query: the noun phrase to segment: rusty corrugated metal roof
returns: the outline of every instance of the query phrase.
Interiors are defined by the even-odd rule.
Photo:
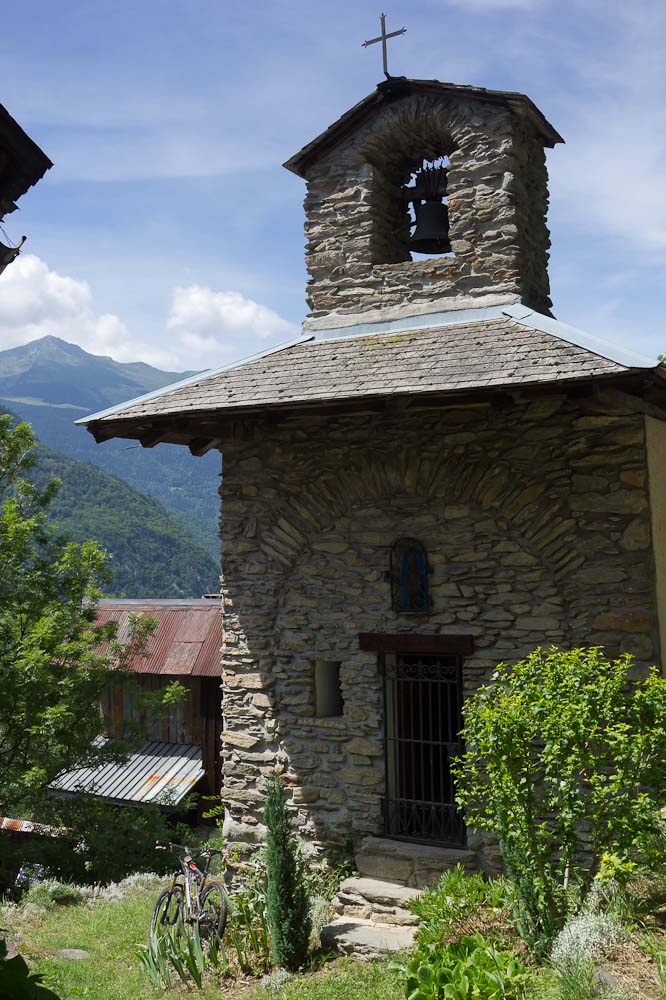
[[[0,817],[0,829],[14,833],[29,834],[34,834],[40,836],[45,836],[56,837],[62,834],[69,832],[66,827],[58,827],[31,821],[16,819],[8,817]]]
[[[93,794],[116,802],[153,803],[176,805],[188,794],[205,774],[201,746],[148,741],[132,754],[125,764],[109,763],[92,768],[82,768],[60,774],[49,787],[56,792],[73,794],[80,793]]]
[[[221,676],[220,651],[222,643],[222,621],[219,601],[136,601],[106,600],[99,603],[97,620],[101,624],[111,621],[118,622],[118,640],[124,642],[129,638],[129,618],[132,613],[149,616],[157,621],[157,628],[148,641],[144,655],[134,657],[129,664],[135,672],[172,675]]]

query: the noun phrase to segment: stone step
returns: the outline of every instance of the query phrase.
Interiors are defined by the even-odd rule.
[[[379,837],[366,837],[356,855],[356,866],[361,876],[387,881],[414,888],[423,888],[437,882],[444,871],[451,869],[460,864],[468,870],[478,870],[478,860],[476,854],[471,850],[445,848],[427,844],[403,842]]]
[[[409,911],[409,903],[419,895],[419,891],[399,884],[363,877],[351,877],[342,882],[332,908],[339,915],[372,920],[388,924],[407,926],[414,925],[418,922],[417,916]]]
[[[396,952],[410,949],[414,942],[415,928],[381,924],[366,919],[337,916],[321,931],[321,942],[323,947],[333,949],[342,954],[351,955],[363,960],[371,960],[389,952]]]

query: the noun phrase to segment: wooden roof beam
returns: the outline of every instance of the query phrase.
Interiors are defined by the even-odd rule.
[[[163,430],[156,430],[151,433],[140,436],[139,439],[142,448],[152,448],[164,441],[169,437],[169,432]]]
[[[191,454],[197,457],[200,457],[206,454],[211,450],[218,447],[221,443],[220,438],[212,438],[196,437],[187,445]]]

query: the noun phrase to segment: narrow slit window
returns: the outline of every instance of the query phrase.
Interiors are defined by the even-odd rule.
[[[340,669],[341,665],[339,661],[325,660],[315,660],[314,665],[315,707],[317,717],[322,718],[342,716],[343,712],[343,701],[340,677]]]

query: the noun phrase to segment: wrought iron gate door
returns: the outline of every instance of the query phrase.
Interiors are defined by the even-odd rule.
[[[452,655],[403,654],[383,653],[386,766],[386,786],[384,809],[386,834],[396,838],[430,842],[450,846],[460,846],[465,844],[464,820],[455,805],[450,759],[461,747],[459,734],[462,724],[462,658]]]

